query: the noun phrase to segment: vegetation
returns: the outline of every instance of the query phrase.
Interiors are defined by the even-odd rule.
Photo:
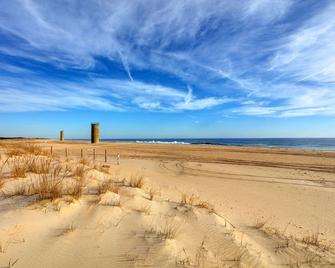
[[[98,183],[97,189],[97,193],[100,195],[106,193],[108,191],[115,192],[113,193],[118,193],[119,191],[119,186],[116,185],[112,179],[104,179],[104,180]]]
[[[143,176],[136,174],[137,175],[132,175],[130,178],[129,183],[129,187],[138,188],[142,188],[144,185],[144,180]]]
[[[167,220],[163,227],[159,226],[160,227],[153,227],[148,230],[145,231],[145,237],[155,236],[157,238],[162,241],[164,241],[168,239],[174,239],[177,235],[178,232],[180,228],[180,225],[176,224],[173,222],[169,220]]]

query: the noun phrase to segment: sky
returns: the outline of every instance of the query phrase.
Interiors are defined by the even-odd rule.
[[[60,129],[64,129],[66,138],[89,138],[90,122],[100,122],[101,138],[193,138],[294,137],[335,137],[335,0],[175,0],[164,1],[154,0],[57,0],[34,1],[30,0],[0,0],[0,136],[57,137]]]

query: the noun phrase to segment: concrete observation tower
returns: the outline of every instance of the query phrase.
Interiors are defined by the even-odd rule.
[[[94,144],[99,143],[99,123],[92,123],[91,126],[91,143]]]

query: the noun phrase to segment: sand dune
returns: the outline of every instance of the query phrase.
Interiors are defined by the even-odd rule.
[[[37,140],[31,146],[25,141],[1,141],[0,184],[0,267],[330,267],[335,265],[335,208],[334,179],[335,154],[331,152],[257,148],[148,144],[113,144],[103,143],[95,146],[97,159],[92,159],[92,146],[82,142],[71,142],[61,143]],[[121,164],[116,165],[116,153],[121,153]],[[104,157],[105,148],[109,154],[106,164]],[[80,159],[82,148],[86,154]],[[65,146],[69,156],[65,158]],[[53,145],[53,156],[49,154]]]

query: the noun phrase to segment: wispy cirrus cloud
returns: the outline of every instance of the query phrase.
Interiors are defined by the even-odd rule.
[[[21,79],[8,79],[5,81],[0,81],[0,111],[5,112],[44,111],[65,111],[71,109],[83,109],[113,111],[121,111],[141,109],[173,112],[187,110],[201,110],[210,108],[225,103],[233,101],[232,99],[224,98],[196,98],[189,89],[189,91],[136,81],[96,78],[79,83],[74,81],[49,81],[38,79],[31,80]]]
[[[68,69],[97,74],[100,78],[88,76],[84,79],[68,79],[31,74],[36,84],[28,83],[9,74],[26,70],[22,67],[1,59],[4,64],[1,70],[7,74],[1,77],[2,110],[21,111],[33,109],[42,110],[65,110],[74,108],[114,110],[143,109],[153,111],[176,111],[199,110],[215,108],[224,110],[228,114],[244,114],[254,116],[286,116],[334,115],[335,111],[335,99],[333,95],[335,88],[335,21],[334,17],[335,3],[331,1],[319,1],[311,4],[304,1],[282,0],[244,0],[156,1],[152,0],[146,1],[50,1],[14,0],[0,3],[0,33],[3,38],[0,44],[0,55],[38,62],[64,70]],[[98,70],[100,58],[123,65],[127,78],[110,78],[108,73],[100,74]],[[164,80],[155,83],[145,76],[141,76],[141,72],[154,72],[160,76],[178,80],[178,86],[172,86]],[[13,94],[23,96],[29,104],[25,105],[23,99],[12,98]],[[46,81],[52,81],[44,92],[42,88]],[[234,104],[234,108],[224,108],[227,103]],[[26,67],[27,72],[37,71]],[[60,95],[64,96],[66,103],[61,100]]]

